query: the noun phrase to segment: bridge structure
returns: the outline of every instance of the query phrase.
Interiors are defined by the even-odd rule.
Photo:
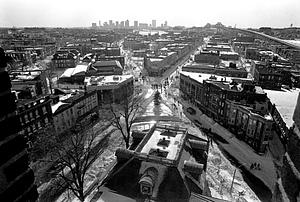
[[[247,35],[260,39],[265,42],[267,43],[263,44],[268,48],[272,50],[274,52],[287,59],[291,62],[295,64],[300,64],[300,43],[294,43],[290,41],[271,36],[260,32],[248,29],[234,28],[224,28],[228,31],[233,31],[238,33]]]

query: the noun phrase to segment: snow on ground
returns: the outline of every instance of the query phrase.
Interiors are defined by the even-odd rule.
[[[276,105],[276,107],[280,113],[283,119],[289,128],[290,127],[291,127],[293,123],[293,122],[292,118],[300,90],[299,88],[297,89],[287,90],[283,89],[282,91],[268,90],[264,90],[267,94],[268,98],[270,99],[272,103]]]
[[[119,131],[115,130],[108,138],[107,146],[102,154],[96,160],[89,169],[85,177],[85,189],[86,189],[96,180],[100,178],[102,173],[104,173],[109,166],[115,159],[115,151],[120,147],[124,147],[122,136],[120,135]],[[67,190],[55,201],[58,202],[62,202],[69,201],[76,202],[80,201],[69,191]]]
[[[235,159],[246,169],[251,173],[262,181],[267,186],[268,186],[270,190],[273,190],[276,179],[276,174],[274,165],[273,160],[270,153],[268,152],[264,155],[261,156],[255,153],[251,147],[244,142],[237,139],[234,135],[214,121],[208,117],[199,110],[197,108],[193,107],[196,111],[196,115],[192,115],[185,113],[190,120],[196,119],[206,128],[211,128],[213,132],[217,133],[229,143],[224,143],[220,142],[219,145],[226,151]],[[260,163],[262,170],[250,170],[250,165],[255,162]],[[185,108],[192,106],[187,103],[181,100],[184,104]]]
[[[210,145],[207,164],[207,173],[206,177],[212,197],[218,198],[230,201],[237,201],[256,202],[260,201],[259,199],[253,191],[244,180],[240,171],[227,160],[218,147],[215,143]],[[188,118],[184,113],[179,112],[183,110],[181,105],[177,105],[177,109],[179,109],[174,111],[181,115],[182,120],[186,122],[194,119],[189,116]],[[230,194],[230,189],[233,177],[233,173],[236,168],[236,173],[232,191],[232,197]],[[207,125],[212,125],[216,123],[212,120],[207,118]],[[170,97],[166,102],[171,103],[176,101]]]
[[[248,185],[244,181],[242,175],[239,170],[234,167],[226,158],[219,149],[217,145],[214,143],[210,146],[208,158],[207,175],[207,179],[210,190],[213,197],[219,198],[231,201],[235,201],[244,199],[246,201],[251,202],[255,202],[260,201],[258,198]],[[234,173],[235,168],[236,172],[232,189],[232,197],[230,191]]]

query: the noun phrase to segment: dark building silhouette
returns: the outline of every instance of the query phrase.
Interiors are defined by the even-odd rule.
[[[5,68],[10,57],[6,57],[2,48],[0,48],[0,132],[0,155],[1,153],[0,162],[0,201],[8,202],[13,201],[19,202],[36,201],[38,196],[36,187],[34,184],[34,173],[28,166],[28,155],[26,152],[26,143],[23,136],[19,134],[21,127],[20,121],[17,115],[16,110],[15,96],[11,91],[11,85],[9,76]]]

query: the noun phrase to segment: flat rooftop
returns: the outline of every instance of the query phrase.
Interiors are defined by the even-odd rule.
[[[163,128],[157,127],[146,144],[143,146],[140,152],[149,155],[161,155],[156,152],[161,152],[163,156],[166,155],[165,158],[170,160],[174,160],[178,157],[181,146],[183,143],[185,135],[185,132],[183,131],[167,130]]]
[[[185,76],[189,77],[196,81],[200,83],[203,83],[204,80],[221,81],[223,81],[230,82],[234,80],[237,80],[250,81],[248,82],[252,81],[251,79],[236,77],[220,76],[212,74],[201,73],[197,73],[191,72],[182,71],[179,73]]]
[[[99,86],[112,85],[116,85],[121,83],[130,79],[133,79],[133,75],[110,75],[108,76],[97,76],[85,77],[84,83],[88,86],[93,85]]]
[[[180,151],[182,150],[185,140],[187,132],[186,128],[181,128],[172,126],[160,125],[159,124],[155,126],[154,131],[148,133],[147,137],[144,138],[140,144],[140,145],[136,150],[136,152],[143,154],[154,156],[167,159],[167,160],[176,161],[179,159],[180,155]]]

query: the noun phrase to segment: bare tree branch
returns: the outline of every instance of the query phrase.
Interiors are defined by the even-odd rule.
[[[113,118],[112,125],[118,129],[122,135],[122,136],[127,148],[129,147],[130,139],[130,131],[133,124],[134,120],[136,117],[141,108],[140,101],[141,103],[141,98],[133,98],[130,96],[128,96],[127,91],[123,94],[124,100],[118,105],[114,107],[112,104],[110,108],[113,115]],[[123,122],[124,126],[121,126]]]
[[[53,153],[54,155],[55,163],[59,165],[57,172],[59,177],[63,180],[67,187],[80,201],[84,201],[85,196],[84,195],[84,182],[85,176],[91,164],[95,161],[98,156],[100,149],[94,148],[97,135],[93,132],[85,134],[80,133],[76,132],[72,136],[69,141],[65,142],[65,144],[61,144]]]

